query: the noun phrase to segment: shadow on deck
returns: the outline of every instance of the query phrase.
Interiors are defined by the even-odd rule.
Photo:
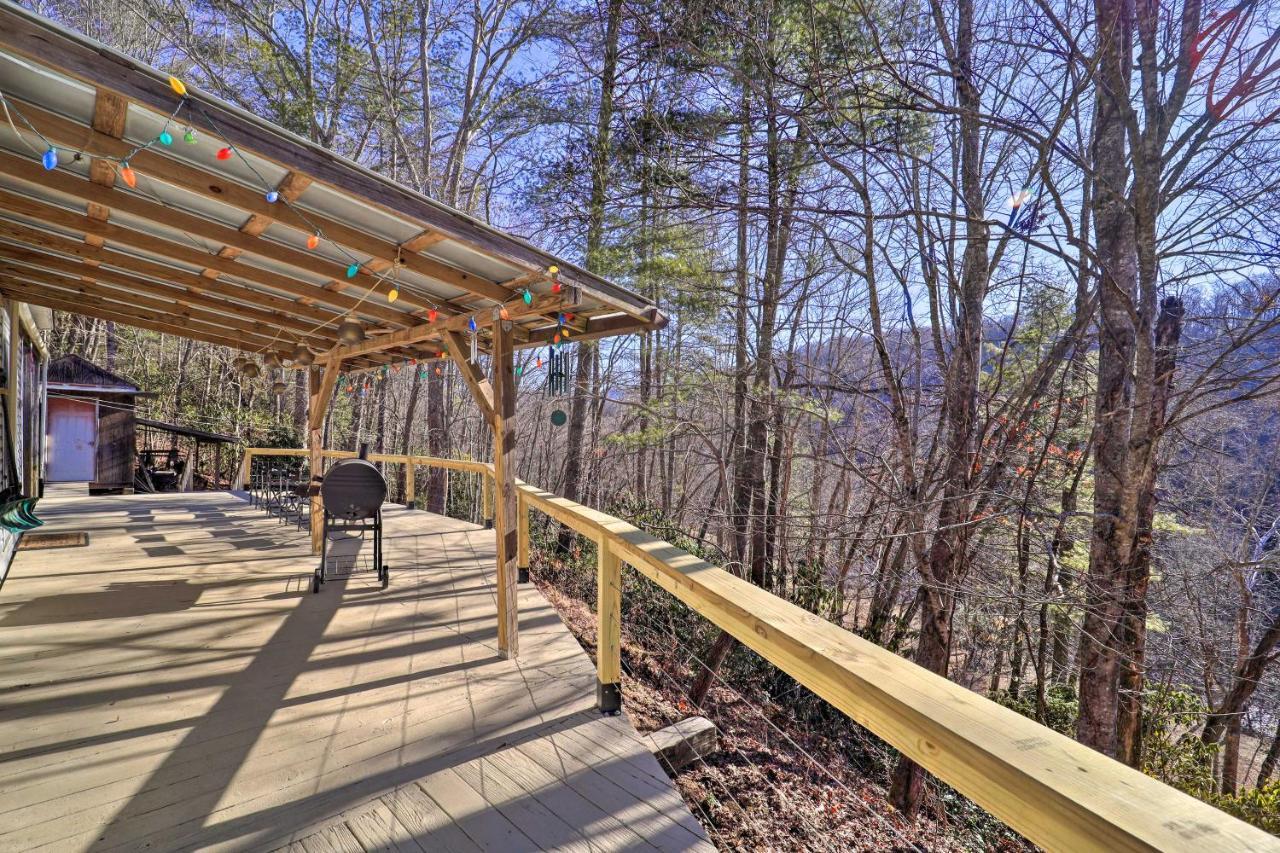
[[[383,591],[371,572],[309,592],[313,559],[305,536],[226,492],[106,498],[56,497],[39,505],[49,529],[88,531],[90,547],[18,554],[0,602],[0,850],[238,849],[357,850],[709,850],[704,833],[625,718],[602,718],[594,708],[594,667],[545,599],[530,585],[520,589],[521,658],[508,662],[497,655],[492,532],[439,516],[388,506],[385,544],[392,585]]]

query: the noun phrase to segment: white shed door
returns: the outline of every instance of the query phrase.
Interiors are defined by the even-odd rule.
[[[73,482],[92,481],[95,477],[96,439],[96,408],[93,403],[66,399],[50,398],[48,402],[48,414],[49,432],[47,478],[51,482]]]

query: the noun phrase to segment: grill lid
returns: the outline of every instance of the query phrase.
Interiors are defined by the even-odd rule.
[[[356,520],[374,517],[386,499],[388,489],[385,479],[372,463],[361,459],[347,459],[337,463],[326,473],[321,484],[321,496],[325,511],[332,516],[348,520]]]

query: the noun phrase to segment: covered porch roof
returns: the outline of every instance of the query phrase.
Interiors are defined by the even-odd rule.
[[[652,302],[181,82],[8,2],[0,2],[0,289],[17,300],[287,359],[301,343],[322,356],[339,345],[338,324],[355,320],[367,337],[342,353],[347,368],[362,369],[405,358],[439,358],[451,333],[466,333],[474,321],[481,351],[490,351],[490,328],[499,316],[514,321],[513,347],[538,346],[565,334],[577,341],[662,326],[666,319]]]

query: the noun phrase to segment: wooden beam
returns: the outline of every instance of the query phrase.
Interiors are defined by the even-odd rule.
[[[313,367],[309,372],[310,391],[308,415],[308,443],[311,483],[315,493],[310,498],[310,537],[312,554],[318,556],[322,550],[323,524],[323,503],[317,487],[323,471],[323,433],[325,416],[334,391],[342,363],[334,359],[322,368]]]
[[[382,320],[396,326],[406,326],[411,320],[405,313],[367,301],[362,303],[354,297],[326,289],[323,285],[307,283],[292,277],[205,252],[188,244],[184,244],[77,213],[5,190],[0,190],[0,207],[64,228],[95,235],[123,246],[139,249],[266,287],[333,305],[344,310],[358,309],[360,314]],[[244,298],[252,300],[252,290]]]
[[[444,343],[444,336],[450,332],[461,332],[467,329],[470,320],[474,317],[478,328],[488,328],[493,322],[490,313],[481,312],[473,314],[460,315],[432,323],[426,323],[377,337],[359,344],[338,347],[328,353],[322,354],[322,358],[333,358],[346,359],[392,348],[412,345],[434,340]],[[548,294],[535,297],[529,306],[521,302],[506,306],[508,317],[512,319],[534,316],[572,306],[573,295],[569,294],[552,295]]]
[[[0,271],[11,277],[11,283],[24,281],[60,292],[64,298],[76,299],[83,298],[86,304],[99,304],[121,313],[128,313],[136,308],[155,312],[162,317],[167,315],[180,323],[184,318],[251,335],[261,336],[263,340],[272,343],[272,352],[282,352],[291,349],[292,340],[279,340],[278,329],[270,324],[241,320],[232,314],[188,306],[179,302],[140,295],[93,283],[9,264],[0,263]]]
[[[497,543],[496,583],[497,587],[498,644],[500,654],[510,658],[519,656],[517,582],[518,528],[515,474],[516,428],[516,400],[512,342],[512,321],[500,319],[496,308],[493,317],[492,388],[494,408],[491,422],[494,440],[494,526]]]
[[[308,209],[304,217],[287,205],[267,203],[262,190],[246,187],[220,175],[201,170],[151,149],[135,152],[129,161],[138,173],[237,208],[250,216],[248,221],[264,230],[274,220],[307,234],[320,229],[326,238],[381,263],[372,265],[372,272],[389,268],[399,253],[406,268],[442,283],[488,300],[504,301],[512,297],[512,292],[499,283],[462,270],[409,249],[411,245],[431,244],[445,238],[441,232],[429,230],[434,239],[428,240],[424,232],[400,244],[378,238]],[[28,102],[14,98],[28,117],[50,140],[97,154],[118,158],[130,153],[133,146],[104,134],[98,133]],[[353,286],[362,285],[357,278]]]
[[[226,280],[215,280],[106,247],[87,246],[69,238],[21,225],[0,222],[0,238],[13,240],[16,244],[0,242],[0,255],[28,264],[75,275],[87,275],[103,281],[112,281],[128,288],[133,277],[101,270],[99,263],[174,285],[196,294],[211,294],[241,302],[250,297],[262,312],[271,312],[266,321],[288,327],[294,317],[311,322],[302,327],[307,328],[333,320],[339,315],[335,312],[281,297],[249,290],[246,286]],[[237,304],[227,308],[248,318],[253,307]],[[73,256],[75,261],[57,257],[42,250],[51,250]],[[93,265],[93,270],[79,269],[78,264]],[[148,288],[139,287],[142,293]]]
[[[330,279],[323,287],[331,291],[348,290],[362,297],[372,282],[346,279],[346,265],[318,254],[298,249],[258,236],[274,221],[260,214],[253,214],[239,230],[219,223],[205,216],[192,214],[176,208],[151,201],[138,194],[84,180],[73,173],[62,170],[47,171],[29,158],[0,152],[0,172],[37,186],[49,187],[88,202],[91,218],[106,222],[107,215],[95,216],[91,211],[113,209],[222,244],[216,255],[224,260],[236,261],[246,252]],[[280,182],[281,201],[276,204],[284,209],[284,202],[295,198],[309,182],[306,178],[292,173]],[[400,300],[402,307],[426,308],[431,304],[405,289]],[[439,305],[447,315],[453,315],[468,310],[443,299]],[[209,267],[203,272],[207,277],[216,278],[225,270]],[[101,246],[101,238],[94,233],[93,237]]]
[[[240,317],[286,329],[307,341],[313,347],[323,351],[334,343],[333,326],[318,326],[315,322],[300,321],[291,316],[279,312],[263,310],[215,297],[191,287],[173,286],[113,271],[100,266],[89,267],[82,262],[43,253],[30,251],[0,243],[0,269],[17,276],[30,275],[25,270],[32,270],[43,273],[58,273],[108,285],[130,293],[138,293],[170,299],[180,304],[200,307],[223,313],[223,316]]]
[[[479,367],[470,361],[469,344],[458,331],[445,331],[444,340],[451,358],[457,366],[462,377],[481,411],[486,423],[492,424],[495,416],[495,398],[492,386]]]
[[[63,311],[144,329],[202,341],[244,351],[255,352],[260,345],[253,342],[218,333],[213,333],[191,326],[176,325],[145,316],[122,314],[95,306],[83,305],[76,302],[55,298],[45,293],[27,291],[13,288],[10,283],[0,282],[0,294],[16,294],[22,301]]]

